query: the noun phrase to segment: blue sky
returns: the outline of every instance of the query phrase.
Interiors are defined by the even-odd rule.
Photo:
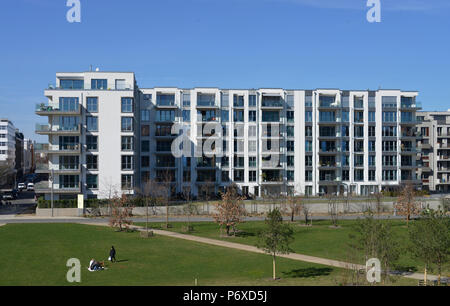
[[[34,133],[34,124],[46,121],[34,114],[34,104],[46,101],[42,91],[55,80],[55,73],[59,71],[86,71],[92,65],[106,71],[135,71],[139,87],[170,86],[186,87],[215,86],[223,88],[245,88],[278,87],[293,89],[334,88],[351,89],[367,89],[390,88],[420,91],[420,98],[425,110],[446,110],[450,108],[450,0],[382,0],[382,23],[369,23],[366,19],[366,0],[171,0],[158,1],[138,0],[81,0],[82,23],[68,23],[66,19],[66,0],[15,0],[1,2],[0,10],[0,117],[7,117],[30,138],[39,139]]]

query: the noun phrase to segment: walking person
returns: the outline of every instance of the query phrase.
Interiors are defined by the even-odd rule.
[[[115,254],[116,256],[116,252],[114,246],[112,246],[110,250],[110,258],[109,258],[111,262],[115,262],[116,261]]]

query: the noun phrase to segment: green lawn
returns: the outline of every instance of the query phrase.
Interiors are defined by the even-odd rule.
[[[69,258],[79,258],[82,265],[81,285],[194,285],[194,279],[198,278],[198,285],[338,285],[345,275],[345,270],[280,258],[278,262],[278,275],[282,278],[274,282],[270,279],[272,266],[271,257],[265,255],[202,244],[179,239],[157,236],[146,239],[140,237],[138,232],[118,232],[106,227],[71,224],[10,224],[0,227],[0,244],[2,248],[0,255],[0,285],[73,285],[66,281],[67,268],[66,263]],[[110,245],[116,246],[118,263],[108,264],[108,270],[90,273],[87,268],[90,259],[104,260],[108,257]],[[415,285],[416,281],[402,278],[395,284],[408,285]]]
[[[357,221],[353,220],[339,220],[340,228],[330,228],[330,221],[323,221],[314,221],[312,227],[306,227],[297,222],[292,225],[293,226],[295,239],[291,246],[294,252],[309,255],[320,257],[364,264],[364,258],[361,253],[355,253],[349,246],[350,241],[349,234],[353,232],[353,227]],[[199,236],[229,241],[251,245],[255,245],[257,240],[257,231],[264,226],[264,222],[253,221],[240,224],[237,228],[242,231],[237,237],[221,237],[219,233],[219,228],[217,224],[213,222],[202,222],[192,223],[195,231],[190,234]],[[387,220],[383,222],[391,222],[394,230],[403,249],[395,268],[405,271],[412,271],[423,272],[423,263],[412,257],[406,249],[408,245],[408,232],[404,221],[398,220]],[[187,223],[183,222],[172,222],[173,228],[169,229],[177,232],[181,232],[181,227]],[[450,263],[444,267],[444,272],[450,272]],[[159,228],[162,224],[156,224],[152,223],[151,227]],[[145,226],[145,224],[140,223],[140,225]]]

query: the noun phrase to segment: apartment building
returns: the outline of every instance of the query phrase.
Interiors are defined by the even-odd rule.
[[[55,87],[44,91],[50,102],[38,106],[37,114],[48,117],[50,123],[38,126],[37,133],[49,136],[49,144],[39,145],[45,158],[39,171],[54,174],[53,191],[61,197],[69,197],[81,192],[87,197],[104,197],[114,188],[133,194],[133,187],[141,187],[147,180],[170,181],[173,194],[189,190],[194,196],[216,193],[234,181],[245,194],[257,196],[295,192],[313,195],[352,192],[358,194],[367,194],[376,190],[396,187],[405,183],[420,183],[416,178],[416,111],[420,108],[415,91],[386,90],[368,91],[329,89],[303,90],[289,90],[273,88],[258,89],[180,88],[168,87],[138,88],[131,73],[86,72],[82,73],[58,73]],[[131,85],[125,89],[117,85],[117,79]],[[50,182],[46,182],[44,188],[38,190],[48,195]]]
[[[418,170],[418,176],[421,180],[424,189],[432,191],[445,192],[450,192],[450,109],[446,112],[418,112],[417,117],[419,122],[418,129],[420,133],[420,137],[418,141],[418,147],[420,151],[418,162],[420,166]]]
[[[0,161],[7,161],[11,164],[12,168],[15,168],[16,156],[16,129],[11,121],[7,119],[0,119]]]
[[[45,90],[45,95],[48,101],[36,105],[36,114],[48,119],[46,123],[36,125],[36,134],[48,136],[48,143],[35,145],[35,151],[40,156],[36,162],[36,172],[48,175],[49,180],[41,182],[35,185],[36,192],[49,198],[52,191],[55,199],[72,198],[78,194],[82,194],[87,198],[107,198],[113,196],[113,192],[118,190],[120,194],[133,194],[133,187],[138,185],[140,181],[135,181],[137,168],[135,164],[140,147],[140,134],[136,132],[140,127],[139,113],[140,107],[135,82],[134,73],[96,72],[86,72],[82,73],[56,73],[56,84]]]

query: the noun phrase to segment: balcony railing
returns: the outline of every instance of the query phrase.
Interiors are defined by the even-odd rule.
[[[71,133],[71,132],[75,133],[79,133],[81,130],[81,125],[77,125],[68,127],[60,126],[51,126],[48,124],[36,124],[36,133],[63,133],[67,132]]]
[[[79,114],[80,112],[80,104],[75,105],[74,107],[66,108],[61,108],[58,106],[52,106],[41,103],[35,105],[35,112],[39,114],[65,114],[63,113],[72,114]]]

